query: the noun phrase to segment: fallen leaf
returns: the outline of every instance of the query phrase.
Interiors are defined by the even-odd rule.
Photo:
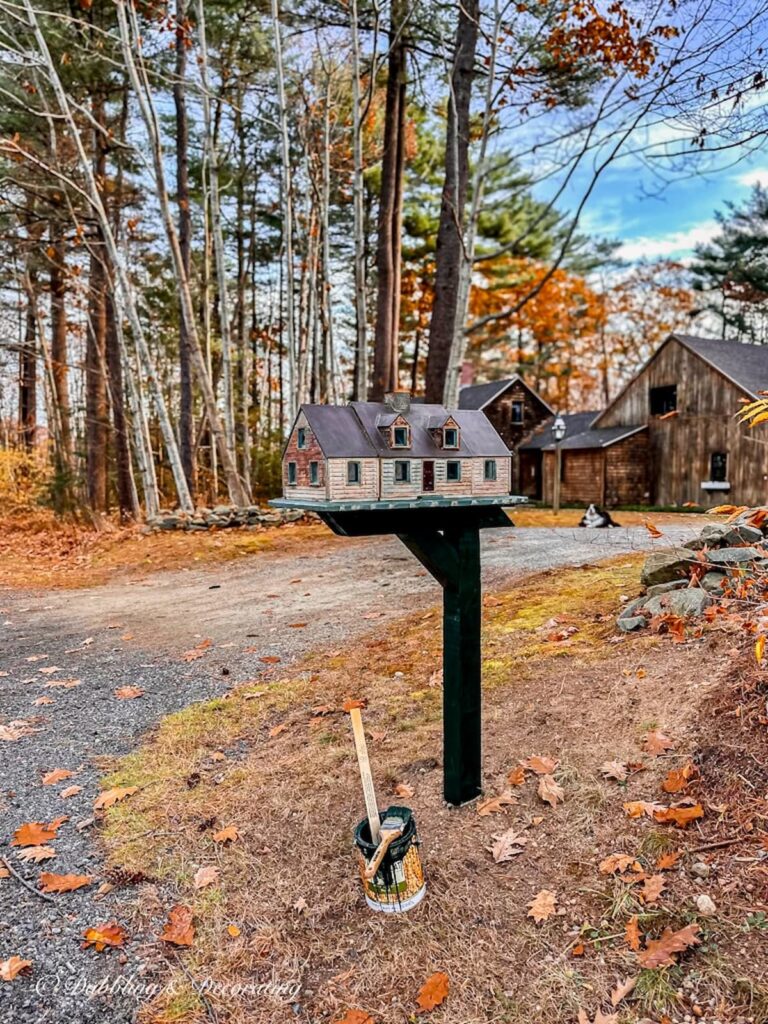
[[[106,809],[138,792],[139,787],[135,786],[129,787],[117,787],[104,791],[98,796],[93,805],[95,810]]]
[[[179,946],[191,946],[194,939],[193,911],[188,907],[181,905],[176,905],[170,910],[168,919],[160,936],[161,940]]]
[[[638,953],[638,961],[643,968],[652,968],[671,965],[675,963],[675,954],[701,942],[697,937],[700,925],[693,923],[675,932],[670,927],[666,928],[659,939],[648,940],[646,948]]]
[[[194,877],[194,889],[201,889],[209,885],[217,883],[219,879],[219,869],[214,866],[206,866],[198,869]]]
[[[294,623],[289,623],[287,628],[299,629],[306,628],[308,622],[298,622]]]
[[[628,870],[638,871],[642,870],[641,866],[634,856],[616,853],[611,855],[603,860],[599,866],[599,872],[603,874],[611,874],[616,872],[623,873]]]
[[[118,699],[134,699],[144,696],[145,691],[138,686],[128,686],[120,687],[114,691],[114,696]]]
[[[599,770],[605,778],[614,780],[618,782],[623,782],[627,780],[628,776],[628,768],[626,762],[614,761],[607,761],[600,766]]]
[[[233,924],[228,925],[226,930],[230,937],[235,938],[239,937],[241,933],[241,929]]]
[[[627,923],[625,929],[625,939],[630,949],[636,952],[641,948],[641,941],[639,929],[638,917],[634,914]]]
[[[69,778],[75,774],[71,770],[61,769],[56,769],[42,776],[42,785],[52,785]]]
[[[393,794],[400,798],[409,798],[414,796],[415,791],[414,787],[406,783],[399,783],[394,787]]]
[[[49,705],[54,703],[53,698],[44,695],[35,699],[32,703],[35,706]]]
[[[49,680],[44,683],[44,686],[48,688],[57,688],[70,689],[82,685],[82,680],[71,678],[69,679]]]
[[[342,1018],[338,1018],[334,1020],[334,1024],[375,1024],[374,1018],[364,1011],[359,1009],[349,1009]]]
[[[0,962],[0,980],[7,982],[12,982],[17,977],[19,973],[32,967],[32,961],[23,959],[16,955],[12,955],[7,959]]]
[[[695,803],[691,801],[683,801],[668,808],[662,808],[655,810],[653,816],[656,821],[663,823],[674,823],[677,827],[684,828],[693,821],[698,819],[704,816],[704,810],[700,803]]]
[[[41,660],[46,660],[49,656],[46,654],[38,654],[36,655],[28,656],[25,660],[29,663],[35,663]]]
[[[66,799],[70,798],[82,792],[82,787],[78,785],[74,785],[64,789],[60,793],[61,798]]]
[[[445,1000],[449,992],[450,984],[448,976],[442,972],[435,972],[428,978],[419,991],[416,1001],[419,1008],[424,1011],[431,1011]]]
[[[12,876],[10,872],[5,866],[1,865],[0,864],[0,879],[8,878]]]
[[[259,657],[259,661],[265,664],[276,664],[281,662],[280,656],[270,655]]]
[[[562,788],[551,775],[543,775],[540,779],[537,791],[539,798],[554,808],[558,803],[564,801],[564,792]]]
[[[91,884],[93,880],[92,876],[69,874],[63,875],[52,873],[42,872],[39,879],[41,891],[45,893],[60,893],[72,891],[85,886]]]
[[[18,858],[24,862],[32,861],[39,863],[44,860],[53,858],[57,854],[53,846],[41,845],[37,846],[27,847],[19,851]]]
[[[663,538],[663,534],[654,523],[648,520],[643,521],[643,525],[646,529],[651,537],[655,539]]]
[[[226,843],[238,841],[239,833],[235,826],[231,825],[224,828],[217,832],[213,836],[213,840],[218,843]]]
[[[535,755],[530,757],[522,763],[523,767],[533,772],[538,775],[549,775],[557,768],[558,761],[546,756]]]
[[[30,722],[26,720],[14,720],[5,725],[0,726],[0,741],[14,742],[40,731],[40,729],[34,728]]]
[[[675,866],[681,857],[683,852],[684,851],[674,851],[661,855],[657,860],[655,866],[658,871],[668,870]]]
[[[87,948],[93,945],[97,952],[103,952],[106,947],[122,947],[127,936],[122,927],[115,922],[111,922],[87,928],[84,933],[84,939],[81,948]]]
[[[667,810],[662,804],[641,801],[633,801],[622,804],[627,815],[631,818],[638,818],[644,815],[653,819],[655,813],[660,810]]]
[[[287,730],[288,726],[284,722],[275,726],[269,730],[269,737],[274,738],[283,732]]]
[[[528,843],[528,839],[520,835],[515,834],[515,829],[511,828],[502,834],[493,836],[494,845],[485,848],[492,854],[493,858],[496,863],[504,863],[509,861],[514,857],[522,853],[524,846]]]
[[[487,799],[477,805],[477,814],[484,816],[504,811],[507,807],[517,805],[519,802],[517,798],[512,796],[509,792],[504,792],[497,797]]]
[[[675,794],[687,788],[698,773],[696,767],[689,761],[683,768],[670,770],[661,787],[663,791],[671,794]]]
[[[59,821],[46,824],[38,822],[25,823],[16,830],[11,845],[23,847],[43,845],[55,839],[59,825],[66,819],[62,819]]]
[[[183,653],[180,659],[186,662],[191,662],[203,657],[213,643],[212,639],[208,638],[199,642],[194,648]]]
[[[662,754],[666,751],[674,748],[675,744],[673,740],[669,737],[657,730],[652,730],[647,733],[643,740],[643,748],[645,752],[654,756]]]
[[[758,664],[762,663],[764,657],[766,640],[765,635],[760,635],[756,641],[754,647],[756,660]]]
[[[524,766],[518,765],[510,771],[507,777],[507,780],[510,785],[519,786],[523,785],[526,779]]]
[[[611,991],[610,998],[612,1006],[615,1007],[633,991],[638,981],[638,977],[632,977],[618,983],[615,988]]]
[[[538,892],[533,899],[528,905],[529,908],[527,916],[533,918],[537,924],[546,920],[555,913],[557,906],[557,899],[556,894],[552,891],[544,889]]]
[[[666,886],[666,881],[660,873],[646,878],[642,889],[640,895],[644,902],[649,905],[657,902],[662,892]]]

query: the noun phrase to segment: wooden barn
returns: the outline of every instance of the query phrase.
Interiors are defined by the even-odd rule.
[[[608,407],[595,418],[593,428],[596,432],[632,428],[646,423],[649,500],[654,505],[683,505],[690,503],[711,507],[721,503],[763,504],[768,496],[768,437],[739,423],[736,414],[745,400],[753,400],[759,391],[768,390],[768,347],[672,333]]]
[[[503,380],[463,387],[459,394],[459,409],[483,411],[512,454],[512,493],[537,496],[524,488],[524,478],[527,467],[523,466],[518,456],[519,445],[542,425],[552,420],[555,414],[551,407],[517,375]]]

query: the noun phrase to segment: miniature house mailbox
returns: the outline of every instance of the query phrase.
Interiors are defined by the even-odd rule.
[[[336,533],[343,536],[397,535],[443,588],[443,683],[444,797],[450,804],[462,804],[481,793],[481,622],[480,529],[513,525],[501,507],[526,501],[510,495],[511,453],[481,410],[448,410],[438,405],[410,403],[409,395],[397,392],[384,403],[354,402],[346,406],[302,405],[292,427],[283,458],[284,497],[271,502],[273,506],[314,511]]]

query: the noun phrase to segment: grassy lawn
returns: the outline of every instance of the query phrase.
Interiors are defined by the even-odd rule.
[[[143,1021],[333,1022],[357,1008],[381,1024],[415,1020],[417,992],[435,970],[447,973],[451,991],[431,1019],[459,1024],[571,1024],[582,1007],[591,1021],[599,1008],[620,1022],[701,1019],[707,1021],[768,1020],[762,908],[768,910],[759,841],[765,835],[767,776],[745,766],[744,744],[757,753],[749,722],[734,712],[733,665],[746,663],[742,642],[715,627],[684,644],[652,634],[616,642],[614,619],[620,596],[636,594],[639,558],[624,557],[600,566],[539,574],[517,590],[485,596],[484,772],[487,797],[511,790],[514,803],[497,813],[479,814],[477,804],[455,809],[443,804],[441,761],[440,618],[437,608],[371,633],[353,647],[318,652],[288,670],[278,665],[225,697],[168,717],[137,752],[118,763],[104,785],[139,786],[138,793],[109,810],[101,835],[116,884],[126,884],[125,923],[132,935],[158,936],[169,907],[178,902],[195,910],[195,943],[178,955],[149,940],[176,986],[143,1010]],[[348,697],[368,699],[364,716],[380,804],[407,803],[416,815],[428,885],[426,900],[406,916],[378,916],[364,906],[351,835],[364,810],[349,722],[341,704]],[[697,922],[701,942],[667,967],[643,969],[626,939],[626,925],[635,917],[644,941]],[[641,883],[601,872],[599,865],[614,852],[633,856],[647,875],[657,874],[660,855],[690,850],[662,875],[666,886],[658,899],[643,898]],[[685,830],[625,814],[625,801],[671,802],[689,796],[701,802],[705,816]],[[229,984],[272,981],[302,986],[291,1002],[227,992],[202,1001],[191,981],[202,977]],[[565,798],[553,807],[538,798],[536,775],[510,785],[507,775],[532,755],[551,757]],[[520,856],[498,865],[486,848],[512,826],[529,840]],[[695,757],[701,777],[677,797],[661,792],[661,781]],[[538,925],[527,913],[529,902],[544,888],[556,894],[557,912]],[[642,750],[645,736],[654,729],[671,737],[672,747],[656,757]],[[605,761],[631,762],[635,769],[623,784],[602,775]],[[635,979],[634,991],[612,1011],[608,993],[624,979]],[[216,883],[195,890],[195,872],[211,865],[219,870]],[[717,914],[705,919],[692,900],[703,892],[715,899]],[[692,878],[691,865],[703,859],[711,872],[705,884]],[[237,841],[225,844],[213,837],[228,825],[237,828]],[[698,851],[735,834],[739,844]],[[399,785],[409,786],[413,796],[394,796]]]

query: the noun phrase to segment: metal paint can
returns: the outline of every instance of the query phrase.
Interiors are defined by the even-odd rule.
[[[393,806],[379,813],[383,822],[387,817],[400,817],[405,823],[402,835],[391,843],[373,879],[365,879],[365,868],[375,854],[377,847],[371,840],[368,818],[363,819],[355,829],[354,838],[366,903],[372,910],[388,913],[399,913],[407,911],[418,905],[424,897],[426,886],[419,850],[419,843],[415,820],[409,808]]]

